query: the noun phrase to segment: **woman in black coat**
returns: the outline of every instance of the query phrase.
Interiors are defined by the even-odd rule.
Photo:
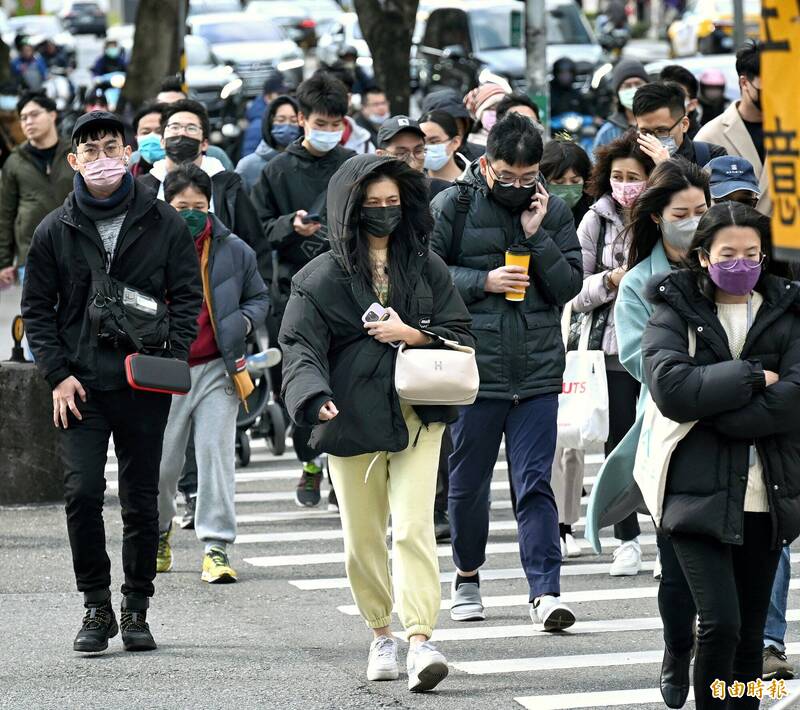
[[[690,268],[656,278],[650,289],[655,309],[642,341],[645,380],[662,415],[677,422],[697,422],[677,446],[669,462],[661,528],[671,539],[696,603],[700,619],[694,681],[697,708],[719,707],[718,699],[728,696],[732,682],[753,683],[761,677],[764,626],[780,550],[800,534],[800,356],[800,286],[774,274],[766,255],[770,253],[770,220],[745,205],[727,203],[712,207],[701,220],[687,258]],[[745,695],[735,707],[758,707],[759,699]],[[689,330],[696,341],[695,356],[689,356]]]
[[[411,347],[439,347],[442,338],[473,346],[469,314],[443,261],[429,250],[428,237],[432,227],[425,176],[394,158],[360,155],[345,162],[331,179],[326,197],[331,251],[314,259],[295,276],[279,339],[284,358],[283,398],[296,424],[314,426],[309,445],[329,455],[330,475],[338,497],[344,535],[346,569],[356,603],[373,636],[367,672],[368,680],[393,680],[398,677],[397,644],[389,627],[394,604],[386,538],[389,514],[392,518],[393,571],[398,613],[410,641],[408,664],[409,690],[432,690],[448,673],[445,659],[429,642],[442,597],[432,518],[440,447],[444,424],[457,418],[453,407],[414,407],[400,401],[394,386],[395,344],[401,340]],[[362,322],[367,312],[386,308],[388,320]]]

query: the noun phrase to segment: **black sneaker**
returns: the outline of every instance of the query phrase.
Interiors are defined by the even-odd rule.
[[[321,497],[320,494],[320,486],[322,478],[322,468],[313,462],[304,463],[303,473],[297,485],[295,498],[298,506],[303,507],[315,507],[319,505]]]
[[[451,535],[449,519],[448,515],[446,511],[438,511],[434,510],[434,524],[436,541],[445,541],[450,539]]]
[[[184,514],[180,524],[182,529],[194,529],[195,525],[196,495],[194,496],[187,496],[186,501]]]
[[[155,650],[157,646],[150,631],[149,626],[146,621],[146,610],[129,610],[123,608],[121,614],[121,625],[123,643],[126,651],[134,652]]]
[[[330,488],[328,496],[328,512],[339,513],[339,507],[338,502],[334,488]]]
[[[74,651],[86,653],[97,653],[107,649],[109,639],[114,637],[120,632],[110,601],[100,604],[86,605],[86,613],[83,620],[83,624],[74,641],[73,645]]]

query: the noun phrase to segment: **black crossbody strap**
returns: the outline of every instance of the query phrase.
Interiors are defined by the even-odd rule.
[[[449,265],[456,265],[460,252],[467,214],[469,210],[471,199],[471,188],[461,183],[456,183],[458,192],[455,215],[453,222],[451,245],[448,256],[448,261]]]
[[[81,234],[76,232],[75,236],[91,271],[92,286],[89,297],[89,305],[99,297],[104,297],[104,292],[108,285],[108,278],[102,258],[98,250],[92,245]],[[101,325],[100,318],[100,308],[89,309],[90,317],[90,348],[96,348]]]

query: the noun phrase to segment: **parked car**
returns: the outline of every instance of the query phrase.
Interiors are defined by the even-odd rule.
[[[667,33],[670,44],[670,49],[672,57],[682,57],[698,54],[716,54],[734,51],[734,0],[689,0],[682,16],[671,24]],[[761,0],[744,0],[744,9],[747,37],[758,38],[760,33]]]
[[[703,72],[710,69],[715,69],[721,71],[725,78],[725,98],[729,101],[739,101],[740,93],[736,68],[736,59],[734,53],[725,54],[689,57],[681,59],[680,64],[694,74],[698,79]],[[652,78],[656,79],[665,65],[674,64],[674,60],[662,60],[646,64],[645,69]]]
[[[82,1],[66,2],[59,15],[66,29],[73,34],[92,34],[99,37],[105,36],[107,29],[107,16],[105,10],[96,2],[87,2]]]
[[[463,94],[478,85],[481,73],[486,71],[506,79],[514,91],[526,91],[525,4],[518,0],[505,0],[492,4],[479,0],[450,0],[433,7],[424,20],[424,28],[414,53],[414,63],[419,85],[424,93],[443,87],[453,87]],[[577,67],[576,86],[588,91],[592,74],[603,59],[603,51],[583,13],[573,0],[546,0],[547,18],[547,63],[550,68],[558,58],[568,56],[575,60]]]
[[[242,79],[244,94],[249,97],[260,95],[265,79],[276,69],[282,72],[287,86],[294,89],[302,80],[305,62],[304,54],[297,44],[288,38],[281,27],[263,22],[254,22],[252,14],[241,13],[219,13],[193,16],[188,19],[187,26],[191,34],[201,37],[209,43],[213,54],[225,63],[231,65],[238,76]]]
[[[289,38],[305,49],[309,49],[317,45],[316,22],[302,4],[293,2],[286,2],[282,0],[251,0],[245,10],[247,14],[257,15],[260,21],[268,21],[276,24],[283,28]]]
[[[72,60],[75,56],[75,40],[72,34],[66,31],[59,18],[54,15],[26,15],[9,18],[2,35],[3,40],[9,47],[13,47],[15,38],[19,36],[27,36],[32,45],[36,47],[47,39],[51,39],[55,44],[62,48]]]
[[[358,52],[357,63],[371,74],[373,62],[370,49],[361,31],[356,13],[343,13],[335,23],[330,27],[328,32],[320,37],[318,41],[316,54],[319,62],[330,66],[336,63],[339,50],[344,47],[354,47]]]
[[[300,3],[314,20],[316,24],[316,32],[318,40],[324,34],[330,32],[330,28],[339,20],[345,11],[352,10],[352,2],[349,0],[342,0],[341,4],[335,0],[301,0]]]

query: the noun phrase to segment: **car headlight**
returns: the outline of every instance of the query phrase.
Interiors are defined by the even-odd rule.
[[[565,130],[571,133],[576,133],[582,128],[583,122],[580,116],[574,115],[570,115],[564,119],[563,126]]]
[[[282,72],[290,71],[304,67],[306,61],[302,58],[294,58],[292,59],[285,60],[277,64],[277,69]]]
[[[236,78],[225,85],[222,89],[220,93],[220,99],[225,100],[237,93],[241,90],[243,83],[240,78]]]

